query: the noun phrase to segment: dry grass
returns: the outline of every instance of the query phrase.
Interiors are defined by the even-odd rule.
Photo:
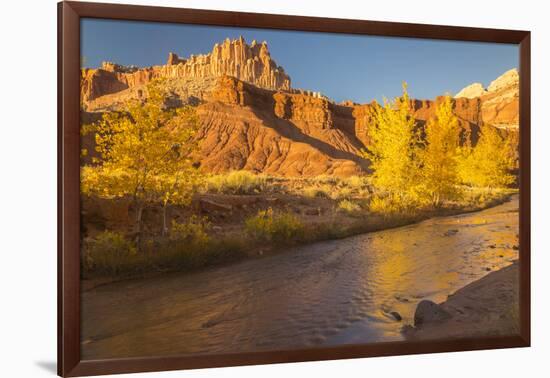
[[[206,191],[227,194],[257,194],[263,192],[267,188],[268,177],[264,175],[257,175],[248,171],[240,170],[242,171],[233,171],[226,174],[214,175],[210,176],[205,179],[205,183]]]
[[[218,193],[216,201],[223,203],[225,195],[257,195],[259,199],[242,208],[235,204],[231,213],[215,218],[216,232],[214,233],[210,221],[192,215],[194,210],[188,209],[186,215],[178,219],[188,219],[183,223],[172,223],[171,232],[165,237],[151,235],[148,239],[144,237],[141,252],[137,252],[132,240],[124,234],[107,231],[85,241],[83,248],[82,270],[85,277],[133,275],[151,271],[192,270],[224,262],[236,261],[254,253],[254,249],[341,238],[357,234],[405,225],[433,216],[454,214],[482,209],[502,202],[514,191],[462,188],[460,198],[445,202],[441,208],[422,207],[405,204],[397,197],[377,192],[369,183],[368,178],[360,176],[341,178],[326,176],[301,179],[275,178],[236,170],[227,174],[209,176],[206,180],[205,191]]]
[[[107,231],[86,242],[83,251],[82,273],[84,278],[90,278],[110,276],[132,276],[154,271],[183,271],[196,269],[216,264],[234,261],[244,258],[249,245],[244,238],[225,236],[214,238],[210,236],[209,223],[205,218],[192,217],[187,223],[173,223],[169,235],[165,237],[150,238],[143,243],[142,249],[138,252],[133,242],[120,233]]]
[[[304,234],[304,226],[301,220],[293,214],[289,212],[274,212],[272,208],[266,210],[260,211],[255,215],[245,220],[245,229],[246,233],[256,240],[261,241],[273,242],[279,244],[283,244],[292,243],[302,238]]]
[[[339,210],[351,215],[357,214],[362,210],[360,206],[356,203],[347,199],[344,199],[338,203],[338,208]]]

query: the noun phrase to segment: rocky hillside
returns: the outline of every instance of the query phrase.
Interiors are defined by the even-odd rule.
[[[271,58],[266,43],[259,44],[252,42],[249,46],[242,37],[233,41],[228,40],[215,46],[210,54],[183,59],[171,52],[166,65],[144,68],[124,67],[111,63],[104,63],[101,69],[83,69],[81,73],[82,117],[84,123],[98,119],[102,112],[119,109],[129,99],[147,99],[147,83],[156,78],[162,78],[167,90],[171,93],[170,106],[195,105],[201,122],[199,161],[206,172],[219,172],[242,169],[284,176],[312,176],[323,174],[346,176],[368,171],[368,162],[360,157],[360,150],[368,145],[368,130],[372,122],[370,115],[373,104],[336,103],[318,93],[291,88],[290,77]],[[517,80],[514,88],[511,78],[498,79],[482,94],[474,96],[472,91],[466,91],[453,100],[454,109],[463,130],[463,140],[469,139],[475,144],[481,125],[497,121],[496,126],[510,125],[517,121],[517,94]],[[414,115],[421,124],[434,115],[437,104],[443,97],[432,100],[412,100]],[[83,142],[90,148],[94,141],[90,139]]]
[[[479,98],[481,102],[481,109],[482,121],[497,127],[506,129],[511,128],[516,130],[519,126],[519,75],[517,69],[514,68],[506,72],[495,80],[485,89],[481,83],[474,83],[461,90],[454,98],[465,98],[472,99]]]

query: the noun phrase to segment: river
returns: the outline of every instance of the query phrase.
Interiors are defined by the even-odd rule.
[[[507,203],[479,212],[454,216],[434,218],[408,226],[292,248],[285,253],[193,273],[175,273],[153,278],[126,281],[102,286],[82,293],[82,359],[89,359],[275,350],[316,346],[365,343],[401,340],[401,326],[411,324],[416,305],[422,298],[442,302],[451,293],[490,272],[511,264],[518,256],[518,199],[516,195]],[[397,321],[391,312],[399,312],[403,321]]]

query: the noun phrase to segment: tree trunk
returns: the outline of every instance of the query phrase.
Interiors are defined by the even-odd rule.
[[[162,209],[163,224],[162,225],[162,236],[166,236],[167,232],[168,232],[167,221],[167,205],[168,204],[164,203]]]
[[[440,206],[440,195],[436,193],[434,193],[432,201],[435,208],[439,208]]]
[[[139,253],[141,250],[141,242],[142,222],[143,204],[138,204],[136,210],[135,231],[135,238],[136,248]]]

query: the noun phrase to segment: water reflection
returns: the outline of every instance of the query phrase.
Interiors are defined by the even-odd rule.
[[[493,270],[509,265],[517,256],[518,215],[517,198],[507,204],[475,214],[438,218],[414,225],[345,239],[296,248],[288,253],[193,274],[173,274],[153,279],[132,281],[100,287],[82,294],[82,351],[84,359],[199,353],[239,352],[349,343],[363,343],[401,339],[400,328],[411,321],[416,304],[421,298],[442,301],[451,293]],[[397,322],[392,312],[398,312],[404,321]]]

